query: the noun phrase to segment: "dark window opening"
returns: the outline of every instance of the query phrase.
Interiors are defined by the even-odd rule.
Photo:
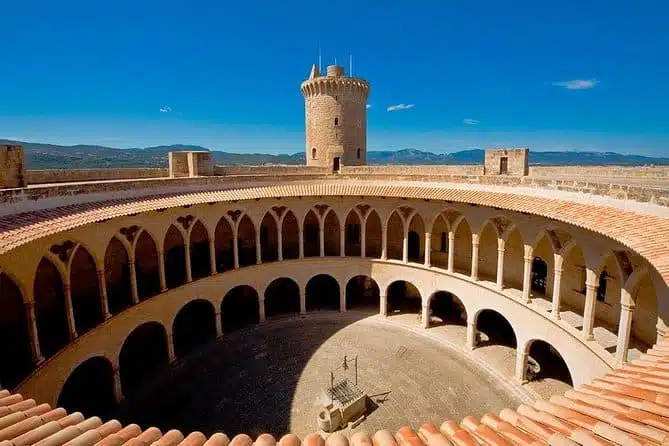
[[[508,157],[502,157],[500,160],[500,174],[503,175],[509,174],[508,173]]]
[[[338,173],[340,170],[340,159],[339,157],[335,157],[333,160],[333,172]]]
[[[531,290],[546,294],[546,282],[548,270],[547,264],[544,260],[539,257],[535,257],[533,261],[532,268],[532,273]]]
[[[440,243],[440,252],[446,252],[447,250],[447,233],[445,232],[441,232]]]
[[[607,284],[608,274],[606,270],[603,270],[599,277],[599,284],[596,297],[597,301],[604,302],[606,297]]]
[[[347,225],[347,243],[352,244],[356,244],[360,243],[360,225],[358,224],[351,224]]]
[[[357,150],[357,159],[360,159],[361,157],[361,150],[359,147]]]
[[[338,119],[336,116],[334,119],[334,125],[337,126],[338,124]]]
[[[268,242],[269,236],[268,228],[265,226],[261,226],[260,234],[260,238],[261,246],[265,246]]]
[[[316,159],[317,157],[316,155],[317,151],[316,153],[316,148],[313,148],[312,151],[312,159]]]

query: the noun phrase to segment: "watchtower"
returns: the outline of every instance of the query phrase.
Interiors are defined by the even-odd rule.
[[[306,160],[308,166],[331,167],[335,173],[339,170],[341,165],[366,165],[366,103],[371,85],[364,79],[346,76],[343,67],[338,65],[328,66],[326,76],[321,75],[318,66],[313,65],[309,78],[301,84],[301,91],[305,98],[306,130]]]

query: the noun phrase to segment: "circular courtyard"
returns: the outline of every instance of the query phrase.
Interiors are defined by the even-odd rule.
[[[351,359],[358,358],[357,384],[370,398],[367,418],[357,426],[345,430],[373,432],[380,429],[396,429],[404,425],[419,425],[426,420],[438,424],[447,419],[459,420],[468,415],[480,416],[486,412],[495,412],[530,400],[530,396],[519,386],[486,367],[476,356],[468,355],[453,345],[421,334],[389,319],[357,311],[342,313],[328,311],[274,320],[228,334],[160,372],[137,392],[122,402],[116,415],[124,422],[133,422],[145,426],[153,425],[165,430],[175,428],[185,431],[222,432],[232,435],[243,432],[253,436],[265,432],[277,435],[289,432],[302,436],[317,430],[316,418],[324,400],[322,392],[330,383],[331,371],[335,370],[335,380],[342,378],[356,379],[355,367]],[[345,355],[350,360],[348,369],[342,367]]]

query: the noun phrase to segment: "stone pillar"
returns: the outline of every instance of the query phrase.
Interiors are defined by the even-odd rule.
[[[385,292],[381,292],[380,295],[380,315],[384,317],[387,317],[387,296]]]
[[[381,259],[383,260],[387,260],[387,230],[386,228],[382,228],[382,238]]]
[[[424,250],[425,254],[424,256],[425,260],[424,263],[426,267],[431,267],[431,237],[432,233],[430,232],[426,232],[425,235],[425,245]]]
[[[594,326],[595,307],[596,301],[597,285],[591,283],[590,277],[595,275],[588,272],[588,279],[586,282],[586,294],[584,307],[582,336],[587,340],[593,340],[594,338],[593,330]]]
[[[167,291],[166,277],[165,266],[164,253],[162,249],[159,249],[157,253],[158,254],[158,258],[159,276],[161,292]]]
[[[340,285],[339,289],[340,291],[340,295],[339,304],[340,312],[345,312],[347,311],[346,304],[346,287],[341,287]]]
[[[278,229],[277,227],[277,245],[278,261],[282,261],[283,259],[283,242],[282,235],[283,237],[282,231],[280,226]]]
[[[366,256],[366,218],[361,224],[361,258],[365,258]]]
[[[234,269],[238,269],[240,267],[239,256],[239,247],[238,232],[237,228],[234,229],[233,240],[233,253]]]
[[[526,373],[528,357],[529,357],[528,353],[527,353],[522,350],[518,349],[516,353],[515,378],[521,385],[527,383]]]
[[[325,253],[325,249],[324,242],[325,242],[324,237],[324,226],[323,228],[324,223],[322,221],[319,226],[319,253],[320,257],[324,257]]]
[[[402,262],[407,264],[408,260],[408,230],[409,229],[405,228],[403,238],[403,247]]]
[[[467,323],[466,342],[466,347],[472,351],[476,346],[477,338],[477,334],[476,321],[468,319]]]
[[[44,361],[44,357],[42,356],[39,342],[39,338],[34,307],[34,302],[25,302],[25,314],[27,322],[28,330],[29,337],[31,346],[32,358],[35,364],[39,364]]]
[[[216,337],[220,339],[223,335],[223,331],[221,313],[220,311],[215,313],[217,314],[215,316],[216,320],[215,319],[216,326]]]
[[[455,234],[453,231],[449,231],[448,236],[448,271],[452,273],[454,272],[454,254]]]
[[[560,318],[561,290],[561,281],[563,269],[562,270],[563,257],[555,253],[554,258],[554,278],[552,300],[552,304],[551,313],[554,319],[559,320]]]
[[[306,306],[306,294],[305,292],[301,287],[299,291],[300,309],[300,314],[304,315],[307,311]]]
[[[345,229],[345,225],[342,225],[340,229],[340,257],[345,257],[346,255],[346,244]]]
[[[301,226],[298,228],[299,246],[299,258],[302,259],[304,258],[304,240],[303,229]]]
[[[472,233],[472,257],[471,272],[471,276],[472,280],[477,281],[478,279],[478,263],[479,243],[478,234]]]
[[[184,242],[185,254],[185,259],[186,279],[186,283],[188,283],[192,282],[192,267],[191,263],[190,242],[187,238],[185,244]]]
[[[429,301],[426,305],[424,302],[422,306],[421,319],[421,324],[424,329],[425,329],[429,328],[430,324],[430,320],[429,316],[430,312],[430,308]]]
[[[139,303],[139,298],[137,282],[135,262],[132,258],[129,263],[130,280],[131,286],[131,292],[133,305],[134,305]],[[187,263],[187,273],[189,273],[189,263]],[[190,277],[189,275],[186,277]]]
[[[120,374],[120,370],[118,367],[114,367],[113,372],[113,389],[115,400],[117,403],[121,402],[124,398],[122,391],[121,381]]]
[[[505,251],[505,241],[501,237],[498,241],[497,271],[496,276],[496,286],[499,291],[503,290],[504,267]]]
[[[71,293],[71,289],[69,281],[64,283],[64,287],[66,316],[69,336],[69,340],[71,341],[77,338],[78,334],[77,333],[75,320],[74,316],[72,298]]]
[[[104,320],[108,320],[111,316],[109,309],[107,293],[106,284],[105,274],[103,269],[97,269],[97,276],[99,291],[102,314]]]
[[[256,258],[256,264],[261,264],[262,262],[262,249],[261,244],[260,231],[255,231],[255,238]]]
[[[215,275],[217,272],[216,252],[215,247],[215,241],[211,239],[209,241],[210,269],[210,271],[211,275]]]
[[[260,323],[264,323],[266,321],[265,306],[265,300],[263,296],[259,296],[259,319]]]
[[[533,256],[533,248],[526,245],[524,251],[525,251],[524,260],[523,283],[523,288],[522,292],[523,302],[527,303],[531,303],[531,280]]]
[[[171,363],[175,360],[175,356],[173,340],[173,336],[169,333],[167,337],[168,355],[168,362]]]
[[[621,310],[618,333],[616,352],[616,359],[618,364],[621,365],[627,361],[629,346],[631,335],[631,329],[634,310],[635,306],[628,292],[623,288],[621,291]]]

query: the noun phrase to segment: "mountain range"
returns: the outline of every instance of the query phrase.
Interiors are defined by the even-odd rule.
[[[23,144],[27,169],[80,168],[168,167],[168,152],[183,150],[210,150],[200,146],[182,145],[157,146],[142,148],[121,149],[92,145],[83,145],[67,146],[6,140],[0,140],[0,144]],[[669,157],[649,157],[638,155],[628,155],[611,152],[555,151],[530,151],[529,160],[530,165],[669,165]],[[396,151],[370,151],[367,155],[368,164],[382,165],[387,164],[425,165],[446,164],[483,164],[484,150],[478,149],[457,151],[452,153],[440,154],[414,149],[404,149]],[[258,153],[234,153],[211,150],[217,164],[242,164],[249,165],[278,164],[297,165],[305,163],[305,153],[301,152],[290,155],[286,154],[275,155]]]

